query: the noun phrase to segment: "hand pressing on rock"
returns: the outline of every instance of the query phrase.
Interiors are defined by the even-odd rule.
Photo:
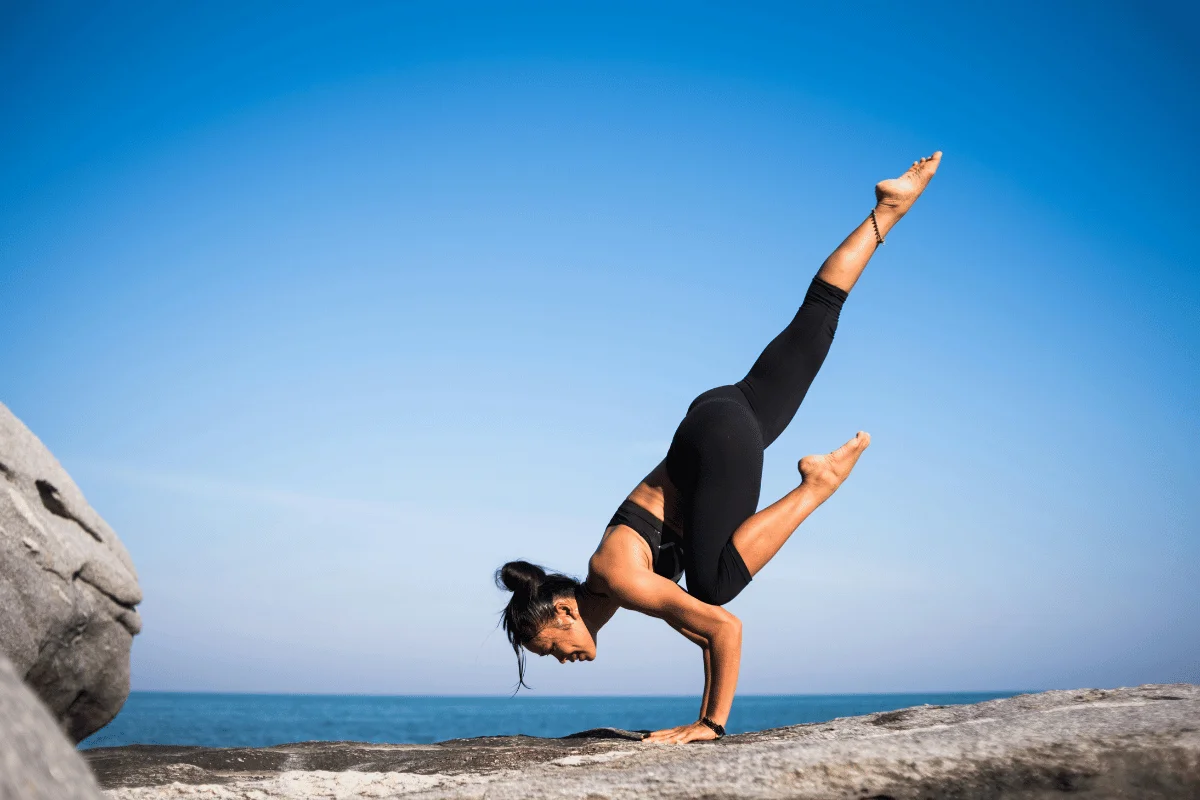
[[[655,731],[646,737],[643,742],[667,744],[681,744],[696,741],[707,741],[719,738],[716,732],[702,722],[698,721],[687,725]]]

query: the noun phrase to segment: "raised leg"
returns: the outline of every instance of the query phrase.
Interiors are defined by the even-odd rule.
[[[876,249],[875,226],[868,216],[824,262],[814,278],[796,315],[784,330],[769,343],[743,380],[737,383],[759,420],[766,447],[773,443],[792,420],[824,361],[835,334],[842,305]],[[937,170],[942,155],[939,151],[918,161],[899,178],[882,181],[874,187],[877,201],[874,213],[883,237],[911,207]]]
[[[800,524],[840,486],[870,443],[870,435],[862,431],[831,454],[804,457],[798,464],[803,483],[780,500],[746,519],[735,531],[731,540],[751,575],[756,575],[778,551]],[[853,288],[877,246],[875,227],[877,222],[880,236],[885,237],[895,224],[913,205],[938,169],[943,154],[937,150],[932,156],[918,160],[900,177],[883,181],[876,185],[875,222],[868,216],[823,263],[814,281],[814,289],[822,282],[846,294]],[[780,395],[773,402],[794,401],[797,407],[800,401]],[[760,401],[772,399],[760,390]],[[836,312],[831,319],[836,326]],[[803,376],[811,383],[812,376]]]

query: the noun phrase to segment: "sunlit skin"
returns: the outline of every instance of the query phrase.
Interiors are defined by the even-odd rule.
[[[529,652],[558,659],[561,663],[595,660],[597,633],[619,608],[629,608],[660,619],[701,648],[706,680],[699,715],[725,726],[732,706],[740,667],[741,621],[722,607],[706,604],[684,591],[679,585],[654,573],[650,547],[636,531],[623,524],[607,528],[588,565],[588,576],[575,596],[556,600],[556,617],[524,645]],[[806,456],[798,461],[800,484],[784,497],[745,520],[733,534],[733,542],[753,577],[767,564],[804,520],[842,485],[871,441],[869,434],[862,431],[831,453]],[[940,165],[941,150],[914,163],[902,176],[876,184],[875,216],[880,235],[885,236],[921,195]],[[850,292],[878,245],[869,214],[824,262],[816,275],[829,283]],[[667,478],[664,459],[633,490],[627,498],[682,532],[686,542],[687,533],[679,523],[679,494]],[[651,743],[683,743],[717,738],[715,731],[699,721],[654,732],[643,741]]]

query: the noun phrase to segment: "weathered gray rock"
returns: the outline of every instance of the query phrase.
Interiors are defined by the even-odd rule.
[[[0,800],[101,800],[102,796],[87,765],[67,740],[57,723],[15,672],[7,660],[0,656]]]
[[[10,659],[13,666],[77,742],[109,722],[122,706],[129,692],[129,657],[132,638],[141,628],[141,620],[135,608],[142,598],[132,561],[114,532],[87,503],[79,489],[46,447],[7,408],[0,403],[0,652]]]
[[[914,800],[1014,798],[1043,800],[1068,793],[1080,798],[1200,798],[1200,686],[1181,684],[1107,690],[1054,691],[963,706],[928,706],[727,737],[717,742],[678,746],[651,745],[621,737],[620,732],[554,740],[514,737],[457,740],[435,745],[377,745],[350,743],[307,743],[256,749],[227,749],[135,746],[84,751],[102,783],[114,800],[146,800],[162,798],[378,798],[382,797],[559,798],[753,798]]]

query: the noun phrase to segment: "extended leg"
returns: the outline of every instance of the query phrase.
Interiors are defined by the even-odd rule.
[[[811,284],[800,308],[791,322],[764,350],[744,379],[736,384],[750,403],[762,427],[765,444],[769,446],[784,430],[796,413],[824,360],[834,337],[842,305],[877,247],[874,224],[868,216],[824,262]],[[886,236],[894,225],[910,208],[937,170],[941,157],[939,150],[933,156],[919,160],[899,178],[882,181],[875,188],[877,203],[875,214],[881,236]]]
[[[799,462],[802,484],[775,503],[745,520],[734,533],[731,540],[751,575],[756,575],[778,551],[800,524],[840,486],[870,442],[870,436],[861,431],[852,439],[830,454],[806,457]],[[773,376],[770,382],[760,381],[757,401],[760,406],[780,409],[789,421],[815,373],[809,353],[821,346],[820,338],[796,338],[797,344],[788,345],[786,329],[764,352],[761,362],[782,338],[783,343],[766,365]],[[943,153],[937,151],[930,157],[919,160],[899,178],[880,182],[875,188],[877,203],[875,215],[880,235],[885,237],[898,220],[910,209],[938,168]],[[874,224],[868,216],[829,257],[818,272],[810,293],[823,284],[846,293],[852,289],[877,246]],[[753,379],[761,364],[757,363],[744,383]],[[788,354],[800,354],[800,359],[789,362],[783,357]],[[774,423],[777,427],[782,413],[776,409]],[[781,429],[770,431],[772,440]],[[830,320],[836,325],[836,312]]]

